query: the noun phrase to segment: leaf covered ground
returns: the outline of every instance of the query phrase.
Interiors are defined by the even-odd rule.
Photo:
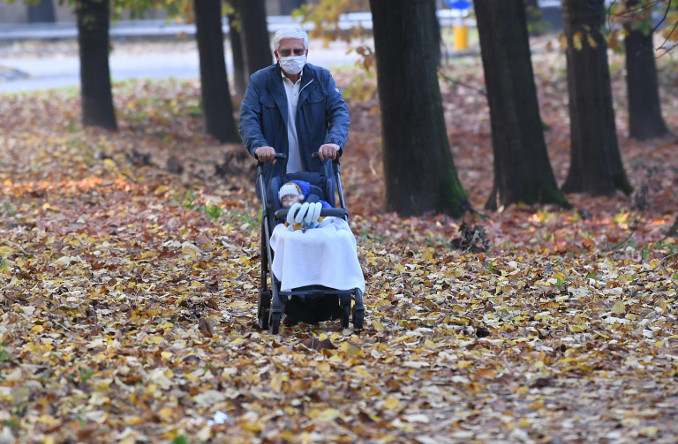
[[[621,58],[611,57],[619,143],[635,195],[604,197],[568,195],[574,209],[518,206],[461,221],[437,215],[405,219],[382,211],[383,187],[378,113],[373,101],[351,100],[352,132],[342,167],[346,198],[366,280],[366,327],[363,331],[341,330],[338,321],[284,328],[276,337],[255,326],[260,257],[253,165],[239,145],[220,145],[203,135],[198,84],[194,81],[138,81],[114,84],[119,133],[81,127],[77,89],[3,95],[0,104],[0,442],[227,442],[231,443],[316,442],[675,442],[678,438],[678,345],[677,308],[678,266],[674,222],[678,213],[676,136],[643,143],[626,138],[625,94]],[[450,140],[459,177],[476,209],[481,211],[493,184],[490,128],[479,58],[455,60],[446,70],[450,83],[442,82]],[[551,162],[561,184],[569,163],[569,132],[563,55],[540,51],[535,57],[535,73]],[[658,59],[664,116],[671,130],[678,133],[678,75],[675,59]],[[344,88],[355,87],[356,71],[336,69],[337,82]],[[463,221],[477,237],[465,243],[460,230]]]

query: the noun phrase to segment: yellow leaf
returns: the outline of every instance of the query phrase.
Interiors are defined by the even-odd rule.
[[[8,246],[0,246],[0,257],[4,258],[9,256],[9,255],[13,253],[13,249]]]
[[[156,254],[154,251],[148,250],[141,253],[141,259],[146,259],[151,258],[156,256]]]
[[[169,187],[165,185],[160,185],[162,186],[158,186],[154,191],[155,195],[161,195],[165,193],[169,190]]]
[[[30,331],[31,334],[34,334],[41,333],[44,329],[42,325],[35,325]]]
[[[592,49],[596,49],[598,44],[597,43],[594,38],[589,32],[587,35],[587,40],[589,45]]]
[[[647,426],[649,427],[644,427],[640,429],[640,432],[645,435],[655,435],[657,434],[659,430],[658,427],[654,426]]]
[[[582,364],[580,362],[577,366],[578,369],[585,372],[589,372],[593,369],[588,365],[586,364]]]
[[[61,211],[57,208],[53,206],[48,203],[46,203],[42,205],[42,209],[45,210],[54,212],[58,212]]]
[[[621,314],[625,313],[625,307],[624,303],[620,300],[617,300],[614,305],[612,309],[613,312],[617,314]]]
[[[337,418],[342,416],[341,412],[338,410],[333,408],[329,408],[322,411],[319,416],[326,419],[331,420],[333,420]]]
[[[271,379],[271,386],[274,391],[278,392],[282,391],[284,381],[288,379],[288,376],[280,373],[275,373]]]
[[[320,373],[322,373],[327,374],[331,372],[331,367],[329,363],[327,362],[322,362],[318,364],[317,368]]]
[[[156,344],[156,345],[161,343],[165,340],[164,339],[162,336],[154,335],[155,336],[150,336],[146,338],[145,342],[152,344]]]
[[[523,387],[519,387],[516,391],[516,393],[520,395],[520,394],[524,394],[529,392],[530,390],[531,389],[527,386],[521,386]]]
[[[262,428],[260,425],[247,422],[246,422],[241,426],[246,430],[255,433],[257,433],[261,432]]]
[[[341,344],[341,349],[347,356],[354,357],[358,355],[361,351],[362,350],[358,347],[350,343],[346,342],[345,342]]]
[[[399,404],[399,400],[397,398],[391,397],[387,399],[384,402],[383,408],[389,410],[393,410],[397,408]]]
[[[568,46],[568,42],[567,38],[564,34],[560,34],[558,38],[559,40],[560,46],[563,51],[567,50]]]
[[[383,331],[384,330],[384,326],[381,322],[377,321],[372,321],[372,327],[379,331]]]
[[[237,337],[239,338],[236,338],[227,345],[232,346],[236,346],[241,344],[245,342],[245,339],[241,337]]]
[[[433,259],[433,255],[432,252],[430,248],[426,248],[422,256],[422,260],[429,261]]]
[[[51,416],[47,415],[43,415],[38,418],[39,423],[40,422],[49,425],[54,425],[59,423],[61,421]]]
[[[581,32],[576,32],[572,37],[572,43],[574,48],[579,51],[582,50],[583,46],[582,41],[583,36]]]

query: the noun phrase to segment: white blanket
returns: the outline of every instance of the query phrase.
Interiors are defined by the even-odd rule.
[[[364,292],[365,282],[358,259],[356,241],[347,222],[341,218],[326,217],[317,228],[310,229],[305,232],[300,230],[291,231],[282,224],[276,225],[270,240],[270,245],[274,252],[272,271],[281,282],[281,290],[286,291],[309,285],[321,285],[338,290],[350,290],[357,287]]]

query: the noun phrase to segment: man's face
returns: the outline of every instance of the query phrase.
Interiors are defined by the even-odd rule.
[[[307,55],[307,50],[304,45],[304,39],[282,39],[279,44],[279,48],[274,52],[277,62],[279,62],[281,57],[298,56]]]
[[[281,201],[281,205],[284,207],[291,207],[293,204],[298,203],[302,203],[303,201],[300,195],[289,194],[282,197]]]

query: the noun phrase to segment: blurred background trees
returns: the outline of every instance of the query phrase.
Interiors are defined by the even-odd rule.
[[[562,0],[560,8],[547,7],[539,0],[510,0],[499,5],[485,0],[477,0],[474,8],[467,9],[465,18],[473,24],[477,21],[493,138],[494,184],[487,208],[504,207],[513,203],[568,205],[562,192],[605,195],[631,192],[618,146],[606,48],[626,52],[629,136],[640,139],[659,137],[669,133],[661,113],[655,58],[673,49],[678,35],[678,2],[667,0]],[[237,142],[235,105],[253,71],[272,63],[269,14],[289,13],[292,8],[299,8],[292,18],[303,21],[313,36],[328,40],[361,41],[352,49],[364,56],[362,67],[376,72],[381,115],[387,207],[404,215],[440,211],[458,216],[469,209],[456,173],[442,111],[437,68],[446,50],[440,36],[440,24],[436,18],[449,11],[449,5],[465,3],[439,0],[388,1],[348,0],[233,0],[213,2],[208,11],[206,0],[69,0],[77,18],[80,45],[82,124],[116,130],[108,57],[110,46],[108,39],[109,18],[115,20],[124,13],[133,18],[159,8],[167,19],[195,22],[198,46],[205,131],[221,142]],[[534,84],[527,33],[538,34],[563,27],[560,50],[567,61],[568,96],[562,99],[569,104],[571,131],[571,165],[561,192],[557,189],[544,142]],[[54,1],[25,0],[33,21],[50,21],[55,19]],[[356,11],[371,17],[353,27],[339,26],[340,19]],[[234,73],[226,72],[224,39],[229,39]],[[563,20],[555,24],[553,10],[563,11]],[[370,95],[369,86],[361,92]],[[229,34],[219,32],[225,27]]]

